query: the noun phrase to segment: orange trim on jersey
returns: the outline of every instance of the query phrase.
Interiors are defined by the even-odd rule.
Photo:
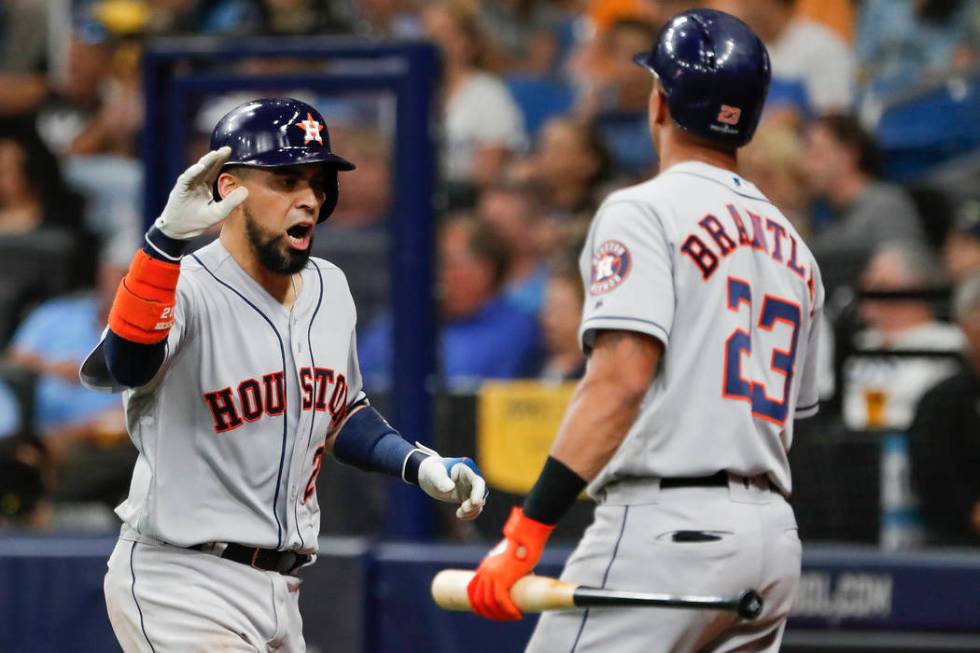
[[[165,339],[174,322],[173,309],[176,302],[176,287],[180,270],[179,264],[160,261],[139,250],[132,261],[127,275],[119,285],[109,316],[108,323],[111,330],[123,339],[142,344],[155,344]]]

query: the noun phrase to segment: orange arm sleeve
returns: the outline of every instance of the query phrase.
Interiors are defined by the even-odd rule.
[[[108,319],[109,328],[119,336],[130,341],[143,344],[154,344],[165,339],[174,322],[173,310],[176,302],[176,288],[180,270],[180,264],[154,259],[141,249],[134,256],[127,274],[118,288]]]

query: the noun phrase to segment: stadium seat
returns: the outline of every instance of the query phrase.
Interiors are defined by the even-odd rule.
[[[875,134],[884,155],[884,171],[886,176],[897,181],[911,180],[927,173],[937,165],[980,147],[980,130],[976,129],[980,113],[980,71],[975,71],[971,76],[953,77],[897,100],[887,105],[878,123]]]

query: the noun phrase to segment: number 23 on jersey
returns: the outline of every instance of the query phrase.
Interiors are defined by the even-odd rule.
[[[736,313],[748,312],[748,330],[737,328],[726,339],[722,394],[727,399],[749,402],[753,415],[782,426],[788,416],[801,318],[801,306],[790,300],[766,293],[762,299],[758,323],[753,326],[752,315],[753,299],[751,283],[730,275],[727,280],[727,308]],[[759,378],[752,378],[746,372],[743,365],[747,356],[751,357],[754,351],[762,355],[759,331],[773,332],[776,324],[781,322],[791,326],[791,335],[785,347],[773,346],[767,365],[760,365]],[[770,393],[781,385],[781,392],[774,398]]]

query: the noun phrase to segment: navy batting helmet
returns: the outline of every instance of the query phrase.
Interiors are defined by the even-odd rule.
[[[262,98],[239,105],[220,119],[211,134],[210,149],[214,150],[224,146],[231,147],[231,155],[223,168],[238,166],[269,168],[312,163],[320,163],[332,170],[333,178],[327,182],[327,193],[317,221],[322,222],[332,213],[338,200],[339,188],[336,172],[355,170],[354,164],[331,152],[327,125],[322,115],[310,105],[292,98]]]
[[[768,90],[771,74],[768,52],[756,34],[740,20],[723,12],[706,9],[695,9],[682,12],[670,19],[662,29],[653,51],[637,54],[634,61],[650,70],[660,80],[673,121],[684,130],[715,141],[741,146],[750,141],[759,122]]]

